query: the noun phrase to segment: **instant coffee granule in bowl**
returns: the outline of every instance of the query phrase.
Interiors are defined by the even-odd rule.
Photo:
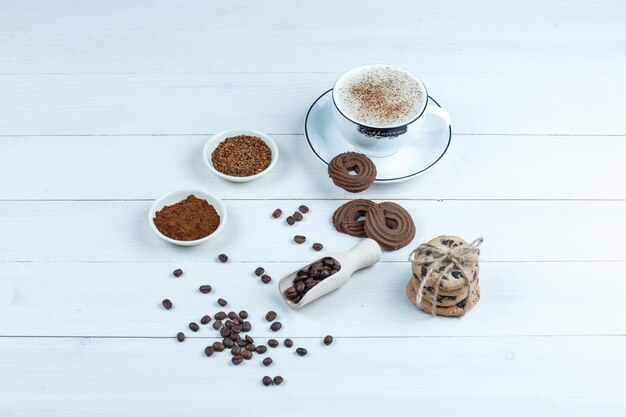
[[[272,152],[269,146],[259,137],[247,135],[237,135],[239,136],[230,137],[222,141],[211,154],[211,162],[216,170],[226,175],[237,177],[246,177],[255,175],[263,171],[269,167],[272,159]]]
[[[218,227],[220,223],[220,217],[215,208],[205,200],[192,195],[188,197],[177,203],[165,206],[160,210],[156,212],[153,221],[158,231],[171,239],[179,241],[191,241],[201,239],[213,233]]]

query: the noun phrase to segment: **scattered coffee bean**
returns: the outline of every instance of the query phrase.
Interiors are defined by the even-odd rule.
[[[320,243],[314,243],[312,246],[312,248],[316,251],[321,251],[323,249],[323,245]]]
[[[231,327],[232,329],[234,322],[233,324],[232,320],[229,319],[225,321],[224,326],[230,329]]]
[[[227,301],[221,298],[220,297],[217,301],[218,305],[222,306],[223,307],[227,305],[228,304]]]
[[[178,277],[177,278],[183,275],[183,273],[182,269],[177,269],[173,271],[173,272],[174,277]]]
[[[271,377],[267,376],[264,376],[262,379],[262,381],[263,385],[268,386],[270,386],[272,383],[273,382]]]
[[[199,291],[202,293],[206,294],[211,292],[212,290],[212,289],[211,285],[202,285],[199,287]]]
[[[246,320],[244,319],[248,318],[248,314],[247,311],[243,310],[239,312],[239,316],[240,318]]]
[[[231,353],[233,356],[242,354],[243,348],[237,345],[231,348]]]
[[[222,328],[222,323],[221,321],[216,319],[212,326],[215,330],[220,330],[221,326]]]
[[[172,308],[173,304],[172,304],[171,300],[167,299],[164,299],[162,302],[162,306],[166,309],[168,310]]]
[[[264,354],[267,350],[267,347],[264,345],[260,345],[256,347],[256,353],[260,354]]]
[[[300,212],[305,214],[309,212],[309,208],[305,205],[301,205],[300,204],[299,209]]]
[[[293,239],[296,243],[301,244],[305,242],[306,241],[306,237],[302,235],[295,235]]]
[[[256,347],[254,343],[250,343],[246,345],[245,349],[251,352],[255,352],[256,351]]]
[[[282,215],[282,211],[281,209],[277,209],[272,213],[272,217],[276,219],[280,217]]]
[[[340,265],[335,259],[328,257],[319,260],[313,263],[306,268],[298,271],[294,280],[294,285],[288,288],[284,292],[284,296],[292,302],[295,303],[299,303],[306,293],[320,282],[340,270]]]
[[[332,344],[334,339],[333,338],[331,335],[328,335],[324,337],[323,341],[324,345],[328,345]]]
[[[270,327],[272,331],[276,332],[282,328],[282,324],[279,322],[274,322]]]
[[[269,339],[267,343],[271,348],[276,348],[279,344],[279,342],[275,339]]]
[[[293,342],[292,339],[288,338],[284,340],[284,343],[285,347],[290,348],[293,346]]]
[[[290,216],[286,218],[286,223],[291,226],[292,225],[294,225],[296,221],[294,217],[292,216]]]
[[[238,365],[242,363],[244,359],[243,358],[241,355],[237,355],[232,357],[231,361],[234,365]]]
[[[214,319],[217,320],[222,320],[226,319],[227,315],[225,312],[221,311],[214,315]]]
[[[188,326],[190,330],[194,331],[192,332],[197,332],[199,330],[199,326],[198,324],[194,322],[190,322]]]
[[[296,352],[299,356],[303,356],[307,355],[308,352],[307,351],[305,348],[298,348],[297,347]]]
[[[241,356],[242,356],[244,360],[248,360],[252,359],[253,355],[251,351],[245,350],[243,352],[242,350]]]
[[[215,341],[212,346],[216,352],[220,352],[224,351],[225,347],[223,343],[219,342]]]
[[[275,376],[273,380],[273,381],[275,385],[279,385],[283,383],[284,379],[280,376]]]
[[[255,273],[256,276],[261,276],[265,273],[265,269],[261,267],[257,267],[259,268],[256,268],[254,273]]]
[[[267,284],[271,282],[271,276],[264,274],[263,276],[262,274],[261,281],[265,284]]]
[[[209,323],[211,321],[211,317],[208,315],[206,315],[202,317],[200,321],[201,323],[201,324],[205,325]]]
[[[179,342],[183,342],[185,339],[185,334],[183,332],[179,332],[176,337]]]
[[[277,318],[277,313],[273,311],[270,311],[266,313],[265,318],[266,320],[271,322]]]
[[[235,346],[235,342],[230,338],[229,337],[225,337],[222,342],[224,346],[226,349],[230,349],[234,347]]]
[[[251,336],[247,335],[246,334],[245,339],[248,343],[254,343],[254,339]]]
[[[264,358],[262,363],[263,363],[264,366],[268,366],[272,364],[273,362],[273,360],[269,357],[265,357],[267,358]]]
[[[237,313],[233,312],[235,311],[230,311],[227,316],[228,316],[229,319],[234,320],[238,318]],[[237,324],[239,323],[234,323]]]
[[[298,222],[303,220],[303,216],[302,213],[298,212],[294,212],[294,214],[292,215],[295,221],[299,221]]]
[[[242,329],[244,332],[248,332],[251,331],[252,327],[250,322],[246,321],[244,321],[244,323],[242,325]]]
[[[206,346],[204,352],[207,357],[209,357],[213,355],[215,351],[213,347],[214,346]]]
[[[238,343],[236,344],[242,347],[244,347],[248,344],[247,343],[244,339],[239,338],[241,339],[237,339],[236,343]]]
[[[228,260],[228,256],[224,254],[220,254],[218,257],[218,260],[222,263],[226,263]]]

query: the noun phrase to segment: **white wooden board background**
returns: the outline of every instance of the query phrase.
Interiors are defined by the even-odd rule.
[[[619,1],[359,1],[138,1],[0,0],[0,416],[200,416],[239,413],[258,415],[616,416],[626,416],[626,314],[624,310],[626,254],[626,3]],[[332,232],[329,218],[334,208],[352,196],[332,186],[303,141],[302,124],[307,107],[345,69],[368,62],[386,62],[413,70],[427,82],[431,94],[452,114],[454,135],[448,154],[431,172],[408,183],[374,186],[361,197],[402,202],[414,215],[418,230],[413,246],[441,233],[485,237],[481,273],[482,301],[463,319],[432,318],[411,308],[402,291],[410,273],[406,260],[410,247],[393,253],[338,292],[298,313],[283,307],[274,285],[261,285],[251,272],[262,264],[275,279],[315,254],[289,240],[297,232],[324,243],[327,250],[345,250],[357,240]],[[216,335],[204,329],[180,345],[172,337],[189,322],[215,311],[219,295],[250,312],[260,341],[272,336],[262,318],[267,309],[277,310],[285,327],[277,336],[292,338],[311,352],[305,359],[284,348],[270,352],[276,363],[266,370],[255,360],[238,368],[228,365],[228,354],[206,359],[201,351]],[[230,212],[228,228],[211,243],[195,248],[176,248],[159,241],[147,227],[146,213],[152,199],[179,187],[200,187],[224,198]],[[212,132],[244,125],[273,134],[281,149],[281,159],[273,172],[259,181],[244,185],[227,183],[209,174],[200,159],[200,148]],[[291,229],[268,216],[277,206],[288,212],[304,202],[312,208],[306,220]],[[259,382],[264,374],[285,376],[285,385],[266,389]],[[214,294],[201,295],[196,288],[207,281],[215,287]],[[219,252],[229,253],[232,262],[222,265],[214,260]],[[167,296],[176,306],[167,313],[158,304]],[[334,346],[321,346],[321,336],[334,334]],[[177,281],[168,274],[178,266],[187,272]]]

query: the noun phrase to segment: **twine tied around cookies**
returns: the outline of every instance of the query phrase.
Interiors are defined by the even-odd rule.
[[[425,251],[430,251],[429,255],[434,259],[421,281],[419,288],[416,295],[416,304],[419,304],[422,300],[427,283],[427,279],[433,271],[437,271],[440,267],[445,265],[444,269],[440,271],[434,286],[433,300],[431,314],[436,316],[438,293],[442,278],[449,272],[452,267],[456,267],[460,272],[461,276],[465,281],[467,285],[468,293],[464,301],[463,310],[466,311],[470,301],[471,293],[471,284],[470,279],[465,272],[463,266],[464,262],[478,255],[480,251],[479,248],[483,241],[483,237],[479,237],[473,241],[467,246],[459,246],[443,250],[436,246],[426,243],[421,245],[410,253],[409,259],[412,263],[416,262],[419,255]]]

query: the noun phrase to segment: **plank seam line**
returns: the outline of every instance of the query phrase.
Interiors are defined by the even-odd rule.
[[[553,338],[594,337],[626,337],[626,333],[610,333],[606,334],[541,334],[519,335],[514,334],[492,335],[427,335],[405,336],[332,336],[336,339],[423,339],[429,338],[433,339],[444,338],[472,338],[476,339],[487,338]],[[0,335],[0,339],[33,339],[37,338],[44,339],[116,339],[120,340],[129,339],[136,339],[140,340],[145,339],[163,340],[176,339],[176,336],[109,336],[87,335],[65,335],[61,336],[43,335]],[[324,337],[323,335],[317,336],[302,336],[290,335],[277,337],[273,334],[268,336],[253,336],[258,338],[269,337],[273,337],[279,339],[283,339],[287,337],[302,339],[320,339]],[[222,337],[199,336],[186,336],[186,339],[211,340],[217,340]]]
[[[125,133],[109,134],[105,133],[81,134],[0,134],[0,138],[21,137],[130,137],[155,136],[159,137],[178,136],[201,136],[206,137],[211,136],[215,133],[208,132],[206,133]],[[522,137],[526,136],[531,137],[620,137],[626,137],[626,133],[609,134],[587,133],[515,133],[509,132],[502,133],[492,132],[488,133],[468,132],[454,132],[453,136],[505,136]],[[274,136],[304,136],[303,132],[291,133],[285,133],[267,132],[267,134]]]

